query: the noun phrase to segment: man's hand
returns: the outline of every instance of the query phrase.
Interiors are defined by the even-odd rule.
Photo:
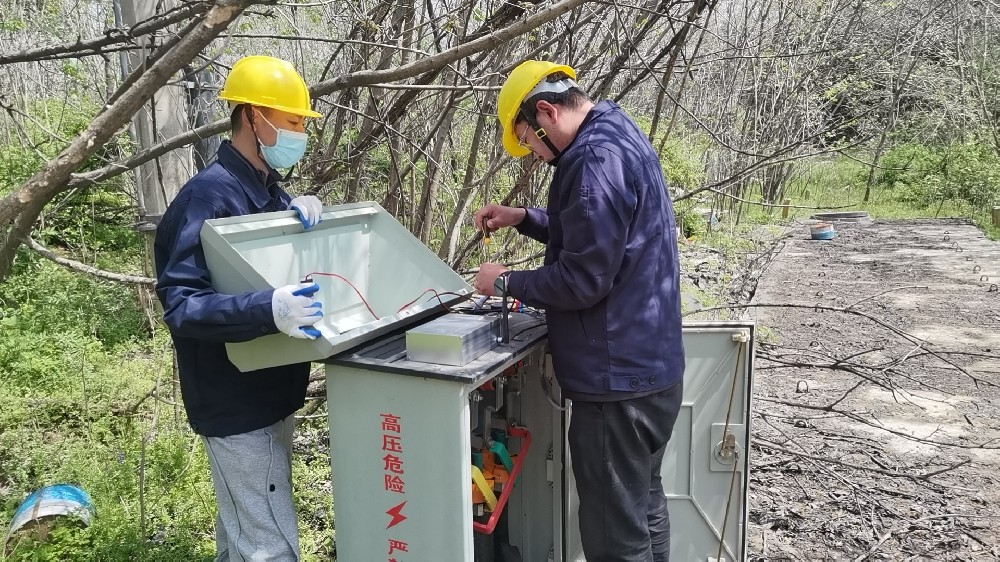
[[[498,276],[509,269],[499,264],[491,263],[482,263],[474,281],[474,287],[479,294],[490,296],[496,296],[496,292],[494,288],[494,284]]]
[[[526,210],[523,208],[514,208],[492,204],[488,204],[480,209],[474,216],[475,227],[482,230],[487,237],[491,232],[504,227],[518,225],[523,221],[526,215]]]
[[[300,283],[285,286],[275,289],[272,296],[272,313],[275,324],[279,331],[292,337],[304,339],[315,339],[321,335],[318,329],[313,327],[323,316],[321,303],[315,300],[312,295],[320,288],[316,283]]]
[[[289,208],[297,211],[299,218],[305,230],[317,224],[321,221],[321,217],[323,210],[323,204],[317,197],[309,195],[296,197],[290,201]]]

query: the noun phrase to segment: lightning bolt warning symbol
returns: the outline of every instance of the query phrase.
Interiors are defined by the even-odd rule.
[[[398,524],[408,518],[401,513],[407,501],[405,501],[387,510],[386,513],[392,517],[389,523],[386,528],[386,530]]]

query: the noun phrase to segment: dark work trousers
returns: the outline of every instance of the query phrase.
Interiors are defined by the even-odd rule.
[[[669,440],[681,405],[682,383],[658,393],[644,397],[614,402],[573,402],[569,434],[569,443],[579,500],[579,519],[583,550],[588,562],[668,562],[670,548],[669,521],[660,473],[664,450]]]

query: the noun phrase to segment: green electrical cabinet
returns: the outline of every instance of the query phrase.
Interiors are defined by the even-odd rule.
[[[318,326],[323,337],[312,341],[273,335],[227,346],[231,359],[243,371],[302,361],[326,362],[333,490],[336,518],[338,560],[345,562],[387,560],[461,562],[504,561],[484,555],[484,545],[500,539],[525,562],[583,562],[576,516],[577,499],[566,436],[573,403],[561,399],[547,351],[544,317],[518,313],[511,314],[511,340],[460,366],[411,361],[407,356],[405,330],[444,314],[443,304],[452,306],[473,294],[470,286],[376,203],[361,203],[325,208],[321,224],[305,231],[292,211],[206,221],[201,235],[214,287],[225,294],[255,291],[297,282],[310,273],[321,288],[316,298],[323,303],[325,317]],[[663,462],[663,478],[672,528],[672,561],[728,562],[745,560],[751,397],[755,327],[751,322],[686,324],[684,330],[686,365],[683,405]],[[504,498],[491,534],[473,508],[472,459],[478,436],[497,426],[509,430],[509,450],[519,474]]]

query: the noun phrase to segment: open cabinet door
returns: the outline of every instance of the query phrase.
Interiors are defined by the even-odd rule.
[[[686,323],[683,331],[686,363],[682,406],[663,460],[662,476],[671,522],[671,560],[675,562],[732,562],[746,559],[747,479],[754,341],[754,324],[745,322]],[[585,561],[580,542],[577,512],[578,500],[567,443],[563,441],[567,459],[565,518],[565,562]]]

